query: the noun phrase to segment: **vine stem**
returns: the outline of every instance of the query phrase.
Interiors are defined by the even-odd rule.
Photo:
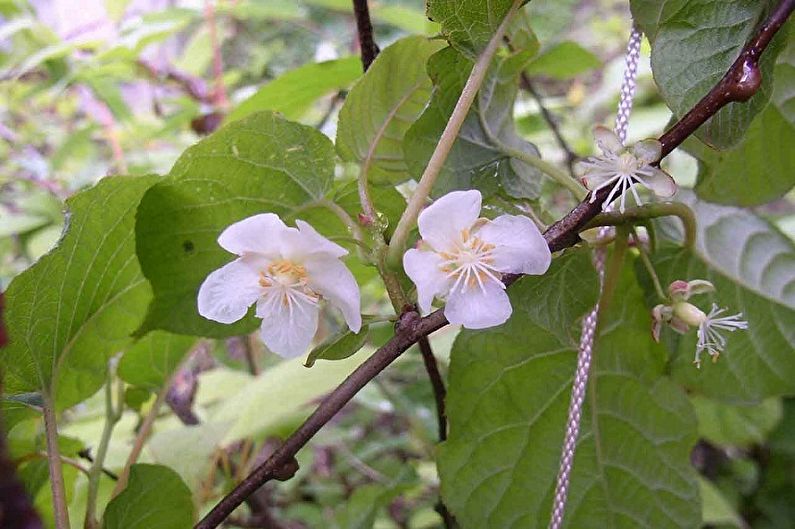
[[[47,456],[52,494],[56,529],[70,529],[70,522],[67,508],[65,488],[61,463],[61,457],[58,445],[58,436],[56,414],[52,398],[48,392],[42,392],[44,425],[45,429],[47,448]]]
[[[298,468],[294,456],[358,391],[417,341],[449,324],[441,308],[426,316],[422,317],[414,310],[405,311],[397,322],[394,336],[354,370],[342,383],[324,398],[316,409],[303,424],[299,426],[269,458],[253,471],[227,495],[196,525],[194,529],[215,529],[252,493],[269,480],[276,479],[289,479]],[[585,200],[543,233],[551,252],[557,252],[579,242],[578,232],[600,213],[609,190],[605,189],[597,195],[595,201]],[[776,33],[795,6],[795,0],[782,0],[763,26],[762,31]],[[686,126],[676,123],[664,137],[674,130],[679,131],[667,139],[668,154],[700,126],[691,120]],[[754,38],[747,46],[757,46],[757,59],[772,39],[772,34],[764,39]],[[503,276],[503,281],[508,287],[521,276],[512,274]],[[737,73],[733,65],[724,77],[731,76]],[[702,100],[696,106],[707,104]],[[715,113],[720,108],[712,106]]]
[[[606,212],[596,215],[583,229],[588,229],[600,226],[619,226],[636,223],[646,220],[666,216],[676,216],[682,222],[684,229],[684,237],[683,244],[691,249],[695,246],[697,222],[693,210],[683,203],[679,202],[666,201],[646,204],[628,209],[624,213],[612,212]]]
[[[414,226],[421,210],[424,206],[434,184],[456,140],[465,119],[484,80],[492,59],[501,43],[508,26],[521,5],[522,0],[514,0],[511,7],[484,50],[478,58],[466,82],[450,117],[440,137],[436,147],[406,208],[398,223],[388,248],[388,262],[392,264],[400,261],[409,233]]]
[[[122,417],[124,397],[124,385],[120,380],[118,384],[117,407],[114,407],[112,391],[113,377],[109,369],[107,382],[105,386],[105,407],[106,417],[96,455],[88,473],[88,487],[86,503],[85,529],[93,529],[99,526],[99,522],[96,517],[97,498],[99,490],[99,482],[102,475],[104,462],[106,457],[114,427]]]
[[[367,0],[353,0],[354,15],[356,20],[360,51],[361,58],[363,69],[366,72],[373,61],[380,51],[374,40],[373,33],[373,29],[369,13],[369,9]]]
[[[658,139],[662,144],[662,157],[667,156],[699,127],[724,106],[732,102],[746,102],[760,89],[762,78],[759,61],[762,54],[769,45],[775,35],[795,9],[795,0],[781,0],[773,10],[754,36],[745,46],[727,72],[715,86],[688,112]]]
[[[664,301],[668,299],[662,287],[659,277],[643,244],[634,227],[632,227],[631,230],[632,236],[638,250],[641,261],[649,274],[653,284],[653,286],[660,300]]]
[[[160,390],[156,399],[141,425],[135,438],[133,446],[122,471],[119,475],[112,494],[113,499],[126,487],[129,477],[131,466],[136,463],[148,438],[151,433],[154,422],[165,399],[170,385],[170,381]]]
[[[489,141],[495,145],[503,154],[521,161],[539,170],[556,181],[571,192],[577,200],[583,200],[587,194],[587,190],[575,179],[569,174],[550,163],[537,156],[525,151],[508,146],[497,136],[492,132],[487,121],[482,113],[478,112],[478,119],[482,129]]]

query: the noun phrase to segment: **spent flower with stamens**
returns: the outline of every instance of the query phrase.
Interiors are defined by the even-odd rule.
[[[341,310],[349,328],[356,333],[361,329],[360,292],[354,277],[340,259],[348,253],[345,249],[323,237],[308,224],[300,220],[296,221],[296,228],[286,226],[276,214],[268,213],[246,218],[227,227],[218,238],[219,245],[229,252],[238,255],[237,259],[210,273],[201,286],[198,295],[198,311],[204,318],[228,324],[244,318],[250,305],[256,303],[256,317],[263,319],[260,330],[263,341],[270,350],[286,358],[299,356],[308,348],[317,330],[320,302],[325,299]]]
[[[681,334],[685,334],[694,326],[697,330],[697,342],[694,362],[700,369],[702,352],[707,352],[715,363],[726,346],[728,341],[722,333],[748,329],[748,322],[742,319],[742,313],[729,316],[723,316],[727,309],[718,307],[714,302],[710,311],[707,315],[699,308],[688,302],[690,296],[715,291],[713,284],[704,280],[694,280],[689,282],[679,280],[672,282],[669,288],[670,304],[662,304],[655,306],[652,312],[653,318],[652,333],[655,341],[659,341],[662,324],[668,324],[672,329]]]
[[[403,257],[404,270],[417,286],[418,304],[422,311],[429,313],[434,296],[446,300],[445,315],[450,322],[472,329],[486,328],[502,324],[509,318],[512,308],[501,279],[504,273],[543,274],[548,268],[552,259],[549,249],[537,226],[527,216],[503,215],[491,220],[480,217],[482,198],[478,190],[452,192],[438,199],[418,216],[418,227],[422,238],[417,248],[408,250]]]
[[[624,146],[614,132],[601,125],[594,128],[594,135],[597,145],[602,152],[602,156],[595,156],[579,162],[575,165],[575,172],[583,184],[590,192],[590,202],[594,203],[598,190],[612,186],[602,206],[604,210],[615,198],[620,197],[619,210],[622,214],[625,210],[627,190],[631,193],[639,206],[642,202],[635,185],[639,184],[651,190],[655,195],[665,198],[673,196],[678,188],[670,174],[652,165],[661,159],[662,146],[660,142],[654,139],[649,139],[636,143],[631,149]]]

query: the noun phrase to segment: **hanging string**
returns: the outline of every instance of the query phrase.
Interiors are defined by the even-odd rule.
[[[560,529],[563,524],[572,468],[581,421],[583,404],[590,370],[594,341],[598,324],[599,301],[583,321],[575,374],[572,389],[564,440],[562,449],[549,529]],[[626,50],[625,65],[615,125],[615,132],[623,144],[626,140],[628,124],[636,88],[637,69],[640,52],[641,32],[633,26]],[[603,282],[605,272],[606,250],[601,246],[594,251],[593,262],[599,277],[600,287]],[[598,239],[603,239],[607,234],[609,227],[602,227],[599,231]]]

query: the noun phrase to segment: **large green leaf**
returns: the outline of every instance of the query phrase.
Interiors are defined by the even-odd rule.
[[[138,341],[125,352],[119,364],[117,372],[121,379],[130,384],[157,391],[163,388],[187,353],[196,342],[196,337],[179,335],[160,331],[152,331]]]
[[[770,398],[757,405],[751,406],[734,406],[694,394],[691,399],[695,409],[699,424],[699,435],[713,443],[732,446],[749,447],[754,444],[763,444],[769,435],[781,421],[783,412],[780,399]]]
[[[532,56],[531,50],[497,58],[493,64],[440,174],[434,192],[440,195],[454,189],[478,188],[486,194],[493,193],[500,184],[509,194],[519,197],[536,197],[542,174],[526,163],[510,158],[506,153],[506,148],[524,151],[533,156],[540,155],[535,146],[519,137],[515,130],[512,111],[517,89],[517,77]],[[411,172],[417,177],[421,175],[439,140],[473,65],[471,61],[450,46],[433,55],[428,62],[428,71],[435,85],[431,101],[421,116],[407,132],[404,148]]]
[[[190,491],[177,473],[164,465],[136,464],[131,467],[128,485],[121,493],[108,504],[104,516],[104,529],[180,529],[192,527],[193,522],[193,504]]]
[[[631,0],[631,8],[636,21],[649,39],[652,46],[651,63],[654,77],[663,97],[676,116],[681,117],[717,83],[737,57],[741,49],[753,34],[771,7],[778,3],[772,0]],[[766,51],[761,61],[763,82],[760,91],[745,103],[732,103],[720,111],[699,129],[697,136],[709,145],[719,148],[727,148],[737,143],[743,136],[755,115],[763,109],[770,98],[773,66],[781,37],[777,37],[772,48]]]
[[[688,150],[701,160],[698,184],[695,189],[699,196],[712,202],[748,206],[763,204],[782,196],[795,186],[795,151],[792,147],[795,143],[795,56],[795,38],[791,37],[787,49],[779,56],[775,69],[775,79],[771,101],[752,122],[745,137],[739,145],[726,151],[715,151],[694,138],[688,144]]]
[[[462,332],[452,350],[448,403],[451,439],[441,446],[439,465],[444,500],[464,529],[489,527],[544,528],[548,525],[576,358],[576,348],[526,316],[527,307],[554,306],[557,300],[533,295],[530,286],[547,278],[526,278],[510,289],[515,313],[505,325],[486,332]],[[565,526],[580,529],[612,527],[658,529],[696,527],[701,519],[695,474],[689,462],[689,452],[696,440],[696,424],[690,404],[681,390],[663,376],[664,358],[663,349],[652,342],[641,292],[630,273],[625,272],[597,343],[572,476]],[[574,287],[562,283],[562,291]]]
[[[441,44],[422,37],[409,37],[399,41],[383,50],[360,81],[352,88],[340,113],[336,145],[338,153],[343,160],[360,163],[371,181],[378,183],[399,183],[410,178],[403,155],[403,137],[410,126],[419,116],[427,104],[431,91],[431,81],[427,75],[425,65],[429,57],[440,48]]]
[[[64,408],[83,400],[100,388],[105,377],[107,359],[126,345],[132,332],[140,325],[151,297],[151,289],[142,274],[134,250],[134,217],[136,208],[144,192],[159,180],[154,176],[138,177],[110,177],[66,201],[70,213],[66,234],[55,249],[13,280],[6,293],[6,321],[10,334],[10,345],[0,353],[3,367],[14,375],[16,390],[37,391],[53,394],[58,408]]]
[[[430,19],[441,24],[441,31],[451,44],[463,53],[470,57],[477,56],[488,43],[512,6],[515,0],[427,0],[427,14]]]
[[[541,75],[563,80],[571,78],[600,66],[602,62],[595,54],[573,41],[563,41],[545,50],[527,66],[526,72],[531,75]]]
[[[225,444],[248,437],[260,435],[290,420],[306,418],[313,409],[309,404],[333,389],[339,384],[362,362],[373,352],[372,348],[366,347],[348,358],[320,365],[308,370],[303,364],[303,359],[297,358],[285,361],[245,383],[241,380],[236,382],[237,393],[223,400],[210,414],[209,421],[222,424],[232,420],[232,425],[226,428]]]
[[[297,119],[303,116],[311,104],[321,97],[334,91],[348,88],[362,73],[361,61],[357,56],[317,63],[309,63],[288,72],[269,82],[248,98],[241,102],[228,116],[227,122],[241,119],[255,112],[269,110],[280,112],[290,119]]]
[[[273,212],[285,218],[300,212],[303,217],[308,208],[324,197],[331,188],[334,166],[333,146],[328,138],[313,128],[288,121],[271,112],[262,112],[229,124],[185,152],[165,179],[145,194],[138,211],[136,228],[137,250],[143,271],[152,284],[154,299],[141,332],[158,329],[184,334],[220,337],[243,334],[252,330],[256,325],[252,315],[233,325],[222,325],[202,318],[197,312],[196,297],[200,285],[209,273],[232,260],[232,256],[217,244],[217,237],[227,226],[246,217],[263,212]],[[325,226],[314,224],[321,232]]]
[[[740,311],[749,323],[748,331],[738,331],[728,335],[728,345],[717,364],[706,362],[700,370],[692,365],[696,339],[694,331],[680,337],[670,332],[670,343],[675,354],[672,362],[673,376],[686,386],[712,397],[740,401],[757,401],[766,397],[795,393],[795,364],[792,360],[795,341],[795,245],[767,222],[742,209],[710,204],[697,200],[692,192],[680,191],[676,198],[690,206],[696,214],[698,222],[698,237],[695,252],[670,246],[656,255],[654,261],[662,281],[667,284],[676,279],[707,279],[715,285],[716,293],[694,297],[691,301],[709,310],[711,301],[729,309],[729,315]]]

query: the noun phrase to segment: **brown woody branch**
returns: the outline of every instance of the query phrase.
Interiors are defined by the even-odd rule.
[[[223,522],[248,496],[269,480],[288,480],[297,470],[295,455],[325,424],[371,380],[412,345],[448,324],[442,308],[423,318],[413,309],[402,314],[396,326],[395,335],[364,362],[334,390],[324,398],[312,415],[262,464],[225,497],[193,529],[213,529]],[[795,7],[795,0],[782,0],[772,12],[749,43],[743,48],[738,58],[714,88],[689,112],[660,137],[663,147],[663,156],[667,155],[693,133],[703,123],[729,102],[748,100],[760,86],[759,58]],[[545,232],[544,237],[552,253],[579,243],[579,231],[602,210],[602,206],[609,189],[596,194],[596,199],[592,202],[587,198]],[[519,275],[507,275],[503,279],[507,287],[518,279]]]
[[[356,20],[361,59],[364,71],[368,71],[367,70],[380,51],[374,40],[373,33],[373,29],[367,0],[353,0],[353,5],[354,15]]]

